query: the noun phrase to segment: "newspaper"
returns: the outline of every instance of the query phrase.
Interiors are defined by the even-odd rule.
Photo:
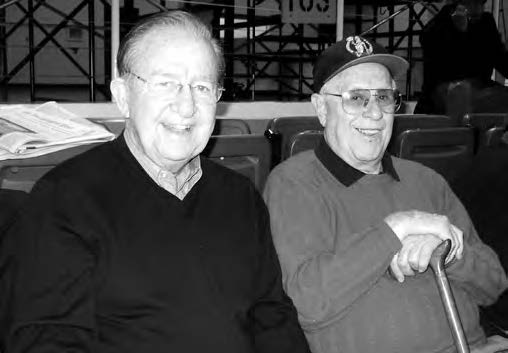
[[[0,160],[25,158],[37,156],[79,145],[108,141],[114,139],[115,135],[109,131],[103,126],[79,117],[64,109],[55,102],[51,101],[34,108],[21,105],[6,106],[0,108]]]

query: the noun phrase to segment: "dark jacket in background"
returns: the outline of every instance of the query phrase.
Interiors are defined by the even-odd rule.
[[[502,86],[491,80],[492,70],[497,69],[503,76],[508,77],[508,54],[502,41],[494,19],[491,13],[485,12],[477,19],[469,22],[466,32],[461,32],[455,27],[451,15],[455,9],[455,5],[445,5],[440,11],[425,27],[420,37],[424,62],[422,96],[415,109],[415,113],[425,113],[444,114],[446,109],[446,96],[450,83],[465,80],[471,85],[473,99],[477,100],[479,95],[489,95],[481,99],[489,101],[491,95],[505,95],[504,99],[508,98],[508,91]],[[503,101],[492,98],[491,105],[481,101],[471,103],[475,111],[480,111],[492,108],[493,102],[502,103]],[[486,89],[486,93],[480,93]],[[475,107],[479,104],[483,106]]]

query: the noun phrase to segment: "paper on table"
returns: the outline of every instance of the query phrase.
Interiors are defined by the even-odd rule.
[[[35,108],[31,108],[20,105],[4,107],[0,109],[0,159],[25,158],[45,154],[77,145],[108,141],[114,138],[114,134],[106,130],[103,126],[91,122],[86,119],[78,117],[62,108],[55,102],[47,102]]]

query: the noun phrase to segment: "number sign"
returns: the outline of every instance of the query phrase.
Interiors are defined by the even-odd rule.
[[[331,24],[336,23],[337,0],[282,0],[282,22],[287,23],[327,23]]]

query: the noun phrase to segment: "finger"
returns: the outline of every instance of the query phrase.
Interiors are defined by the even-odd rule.
[[[395,254],[391,262],[390,267],[391,272],[397,281],[401,283],[404,282],[404,276],[398,265],[398,254]]]
[[[441,243],[439,238],[438,240],[434,241],[429,241],[421,248],[419,256],[419,262],[420,272],[423,272],[427,270],[433,251],[438,247],[440,243]]]
[[[455,233],[453,228],[453,224],[450,223],[450,227],[449,228],[451,244],[452,244],[451,248],[445,260],[445,263],[448,263],[455,258],[459,246],[460,246],[457,234]]]
[[[453,228],[453,224],[449,223],[447,224],[449,224],[448,228],[449,238],[451,242],[451,247],[445,259],[445,264],[447,264],[455,258],[458,248],[460,244],[457,234],[454,232]]]
[[[412,247],[412,242],[406,242],[403,246],[403,247],[399,253],[397,263],[400,269],[405,276],[414,276],[414,272],[408,262],[408,254]]]
[[[451,243],[452,244],[450,250],[447,255],[445,259],[445,264],[447,264],[452,260],[455,258],[455,254],[456,250],[455,249],[456,245],[456,241],[452,236]]]
[[[432,234],[426,234],[422,236],[422,241],[420,244],[418,254],[418,272],[424,272],[427,270],[433,251],[443,242],[440,238]]]
[[[458,237],[454,231],[453,229],[453,225],[450,224],[450,228],[449,229],[451,236],[451,246],[450,250],[445,259],[445,264],[447,264],[452,261],[455,257],[459,246]]]
[[[414,244],[418,246],[413,246],[408,252],[408,262],[411,267],[412,270],[420,272],[420,257],[421,243],[419,247],[418,244]]]
[[[458,259],[462,258],[463,244],[463,232],[453,224],[450,224],[450,231],[453,236],[453,240],[454,239],[452,244],[454,245],[453,251],[451,250],[446,259],[445,262],[447,264],[451,262],[456,258]]]
[[[452,223],[452,228],[456,235],[458,239],[459,246],[456,255],[457,259],[462,259],[464,247],[463,232],[463,231],[454,225]]]

